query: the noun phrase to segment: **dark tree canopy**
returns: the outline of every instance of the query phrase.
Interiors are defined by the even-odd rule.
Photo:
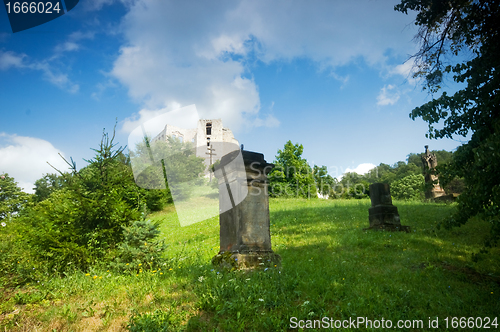
[[[500,172],[500,78],[499,72],[500,56],[500,2],[491,0],[450,0],[446,1],[426,0],[402,0],[394,9],[406,13],[410,10],[418,12],[415,23],[420,29],[415,38],[420,45],[420,49],[413,57],[415,61],[415,77],[421,77],[425,79],[424,89],[428,88],[430,92],[436,93],[442,88],[443,76],[452,75],[454,81],[462,84],[463,88],[449,96],[445,90],[440,96],[413,110],[410,115],[411,119],[421,118],[429,124],[428,138],[437,138],[472,135],[470,141],[458,148],[449,164],[438,166],[441,181],[445,183],[462,176],[465,182],[465,190],[459,199],[458,212],[444,224],[448,226],[460,225],[477,215],[490,222],[492,227],[492,236],[486,243],[487,247],[496,243],[500,237],[500,180],[498,176]],[[442,129],[433,127],[442,122]]]

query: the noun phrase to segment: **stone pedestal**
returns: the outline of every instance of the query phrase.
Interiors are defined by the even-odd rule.
[[[425,178],[425,183],[428,188],[425,193],[425,197],[428,199],[435,199],[442,196],[446,195],[445,191],[441,188],[439,184],[438,177],[432,173],[437,165],[437,158],[435,154],[430,153],[429,148],[428,150],[428,145],[425,145],[425,153],[421,157],[423,165],[423,169]]]
[[[237,150],[222,157],[220,165],[215,168],[215,175],[218,179],[219,188],[220,228],[220,251],[212,260],[213,264],[223,267],[239,269],[264,268],[278,266],[281,260],[280,256],[274,253],[271,244],[267,175],[275,165],[265,162],[263,154],[242,150]],[[241,155],[242,153],[244,167],[239,167],[234,161]]]
[[[373,229],[376,230],[401,231],[410,232],[410,227],[401,225],[397,207],[392,204],[392,199],[390,193],[390,189],[388,184],[380,183],[376,183],[369,186],[370,193],[370,197],[372,205],[369,209],[369,219],[370,227],[363,230]]]

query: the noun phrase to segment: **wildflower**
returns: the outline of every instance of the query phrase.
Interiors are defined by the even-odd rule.
[[[93,279],[96,279],[98,277],[95,275],[94,274]]]
[[[129,265],[129,263],[126,263],[126,265]]]
[[[137,265],[139,266],[143,265],[141,264]]]
[[[0,178],[3,179],[5,179],[5,176],[3,174]]]
[[[162,270],[160,269],[162,268],[158,268],[158,271]]]
[[[267,271],[268,269],[269,268],[265,268],[264,271]]]
[[[136,278],[138,275],[139,274],[136,274]]]
[[[201,276],[198,278],[199,282],[203,282],[204,278],[205,277]]]
[[[144,243],[145,246],[147,246],[147,243]]]
[[[171,268],[168,270],[172,271],[174,269]]]
[[[4,222],[2,222],[1,225],[2,227],[6,227],[6,223]]]
[[[86,276],[90,276],[89,272],[88,274],[87,272]]]
[[[139,269],[139,272],[142,272],[142,269]]]
[[[259,301],[264,302],[264,299],[260,298]]]
[[[161,275],[164,273],[160,272],[160,276]]]
[[[274,265],[274,267],[277,267],[277,265]]]

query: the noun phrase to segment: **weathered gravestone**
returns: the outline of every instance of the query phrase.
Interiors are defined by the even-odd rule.
[[[270,224],[267,175],[275,165],[265,162],[263,154],[241,150],[236,150],[222,157],[220,164],[215,169],[215,175],[218,179],[219,190],[220,226],[220,251],[212,260],[212,264],[228,268],[245,269],[273,267],[280,265],[281,258],[271,250]],[[234,161],[242,153],[244,168],[239,167]]]
[[[446,195],[445,191],[442,189],[437,181],[438,179],[437,175],[431,174],[437,165],[437,158],[435,154],[430,153],[429,148],[428,150],[428,145],[425,145],[425,153],[421,157],[423,165],[423,168],[425,176],[425,182],[429,189],[425,193],[425,197],[428,199],[434,199]]]
[[[410,226],[402,226],[398,212],[397,207],[392,204],[392,199],[390,193],[390,188],[388,184],[382,183],[376,183],[370,185],[369,189],[370,193],[370,197],[372,205],[369,209],[369,219],[370,227],[363,229],[367,230],[371,229],[376,230],[401,231],[410,232]]]

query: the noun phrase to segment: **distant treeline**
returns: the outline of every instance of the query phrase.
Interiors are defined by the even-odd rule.
[[[340,180],[331,176],[328,171],[326,166],[310,166],[302,156],[304,146],[288,141],[282,150],[278,150],[275,162],[275,169],[269,174],[270,186],[269,192],[272,197],[295,197],[314,198],[318,195],[332,199],[339,199],[364,198],[369,197],[369,185],[373,183],[386,183],[390,185],[392,197],[396,199],[415,200],[424,199],[425,186],[423,165],[421,157],[423,153],[410,153],[406,161],[400,161],[392,165],[382,163],[363,175],[353,172],[344,173]],[[463,179],[456,178],[443,185],[446,193],[460,193],[463,189]],[[453,153],[443,150],[431,152],[436,155],[439,165],[445,165],[451,161]]]

